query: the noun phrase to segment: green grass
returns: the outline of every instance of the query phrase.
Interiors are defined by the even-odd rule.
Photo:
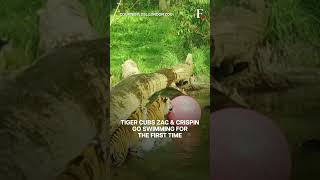
[[[183,61],[187,53],[191,52],[200,57],[199,61],[206,62],[205,57],[207,53],[202,47],[195,49],[181,49],[184,40],[174,35],[175,28],[170,19],[163,18],[159,21],[151,18],[149,21],[141,19],[137,20],[148,25],[144,27],[136,25],[133,21],[121,17],[114,26],[115,31],[122,30],[129,30],[129,34],[121,35],[114,34],[113,45],[122,47],[114,47],[115,53],[124,53],[113,56],[117,62],[113,62],[114,65],[118,65],[128,58],[132,58],[145,66],[143,70],[151,71],[148,65],[142,61],[154,61],[157,67],[169,66],[175,63]],[[36,59],[38,43],[38,18],[35,12],[44,5],[45,0],[22,1],[20,0],[12,0],[8,1],[0,1],[0,37],[12,40],[14,51],[1,59],[0,70],[7,69],[15,69],[31,63]],[[316,47],[320,47],[320,30],[320,1],[316,0],[267,0],[269,13],[268,21],[268,25],[266,29],[265,39],[274,45],[283,46],[299,39],[307,42]],[[108,1],[84,0],[80,0],[86,7],[90,22],[101,36],[105,36],[107,29],[107,17]],[[238,0],[214,0],[215,12],[226,6],[238,4]],[[200,62],[196,67],[196,73],[200,73],[203,69],[206,74],[206,68]],[[319,64],[319,60],[313,58],[313,61],[309,60],[307,64]],[[125,44],[126,38],[133,38],[135,43]],[[118,68],[112,71],[120,72]],[[121,26],[121,22],[128,24]],[[132,32],[137,30],[141,32]],[[157,34],[156,37],[151,34]],[[167,62],[165,59],[171,59]],[[141,38],[146,41],[142,42]]]
[[[305,49],[319,49],[320,45],[320,30],[319,32],[320,24],[320,0],[265,0],[267,7],[267,24],[265,31],[264,40],[280,51],[287,53],[291,53],[292,57],[288,57],[290,61],[290,65],[298,65],[309,66],[320,65],[320,57],[316,50],[312,52],[302,50]],[[239,6],[239,0],[215,0],[213,4],[216,13],[226,6]],[[293,47],[296,43],[302,44],[300,48]],[[309,56],[300,56],[300,54],[306,54]]]
[[[311,0],[269,0],[269,13],[268,22],[266,30],[265,39],[267,41],[279,49],[285,50],[285,52],[288,56],[288,60],[287,64],[291,66],[320,66],[320,56],[318,52],[320,45],[320,30],[319,32],[320,24],[320,5],[319,1]]]
[[[176,35],[177,26],[174,22],[172,17],[122,17],[116,16],[111,28],[111,64],[111,73],[113,76],[112,82],[115,84],[121,80],[121,65],[125,60],[132,59],[138,64],[139,70],[146,73],[153,72],[158,69],[175,65],[184,62],[188,53],[192,53],[195,66],[195,74],[205,74],[209,76],[210,57],[209,46],[204,46],[200,48],[193,48],[190,50],[183,48],[183,39]],[[115,17],[112,16],[111,19]]]
[[[320,18],[319,14],[320,10],[318,9],[314,11],[309,11],[307,4],[303,1],[299,0],[273,0],[269,2],[269,13],[268,24],[266,33],[266,37],[269,41],[273,42],[281,43],[294,40],[297,38],[301,38],[301,39],[310,41],[319,40],[319,33],[318,29],[320,24]]]
[[[11,40],[14,48],[14,50],[12,53],[5,56],[5,59],[0,59],[1,61],[5,61],[5,63],[2,62],[3,66],[0,69],[14,69],[32,62],[36,55],[37,50],[38,36],[38,20],[36,12],[43,4],[43,0],[24,1],[18,0],[12,0],[8,1],[0,1],[0,38],[6,38]]]
[[[100,36],[105,37],[107,33],[107,26],[109,25],[107,19],[108,21],[109,16],[108,14],[109,4],[108,0],[100,0],[102,1],[96,0],[80,0],[81,3],[86,7],[87,13],[89,17],[89,20],[92,25],[99,34]]]
[[[287,41],[291,41],[296,38],[301,38],[305,40],[314,41],[318,41],[320,37],[319,26],[320,28],[320,1],[316,0],[264,0],[268,8],[268,24],[266,28],[266,32],[265,37],[268,41],[275,43],[282,43]],[[239,6],[240,0],[213,0],[214,11],[219,12],[223,8],[227,6]]]
[[[38,30],[38,17],[36,12],[43,6],[46,0],[35,0],[29,1],[13,0],[8,1],[0,1],[0,38],[10,39],[12,42],[13,49],[11,53],[5,55],[4,57],[0,58],[0,70],[11,70],[16,69],[29,64],[33,62],[37,57],[38,39],[39,41]],[[89,19],[93,26],[100,35],[104,37],[106,34],[108,24],[107,21],[108,16],[107,12],[108,6],[107,7],[108,1],[84,0],[80,0],[86,8]]]

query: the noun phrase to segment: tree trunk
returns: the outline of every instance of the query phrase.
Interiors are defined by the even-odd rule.
[[[106,39],[76,43],[57,50],[41,58],[33,65],[28,68],[13,75],[1,78],[3,82],[0,82],[0,139],[1,143],[0,152],[0,179],[11,180],[35,180],[52,179],[63,171],[70,160],[80,154],[80,153],[93,138],[99,139],[105,155],[108,154],[108,135],[109,123],[108,118],[109,98],[108,94],[109,86],[109,76],[107,64]]]

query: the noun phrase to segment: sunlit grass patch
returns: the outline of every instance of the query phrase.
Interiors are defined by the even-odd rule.
[[[188,53],[194,53],[195,73],[198,74],[203,73],[209,76],[209,68],[210,64],[209,55],[209,46],[204,46],[199,49],[189,50],[182,46],[183,39],[176,35],[177,26],[171,18],[173,17],[126,17],[116,17],[113,23],[112,22],[110,36],[111,34],[111,73],[114,77],[113,82],[115,84],[121,80],[121,64],[128,59],[134,60],[137,64],[141,72],[149,73],[165,67],[171,67],[177,64],[184,62]]]

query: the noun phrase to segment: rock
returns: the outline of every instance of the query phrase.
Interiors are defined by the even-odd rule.
[[[50,52],[53,48],[61,47],[74,42],[85,40],[93,40],[98,38],[98,34],[94,30],[90,24],[84,7],[82,5],[78,0],[48,0],[46,4],[43,8],[38,11],[39,19],[39,47],[38,53],[41,55]]]

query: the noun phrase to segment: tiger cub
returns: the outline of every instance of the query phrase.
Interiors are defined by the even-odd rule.
[[[138,135],[137,133],[132,131],[132,126],[128,125],[121,125],[113,132],[110,138],[110,153],[111,161],[113,166],[120,166],[125,160],[129,152],[129,149],[133,146],[138,143],[139,139]],[[135,111],[134,111],[128,119],[131,120],[136,120],[145,119],[147,116],[147,109],[144,107],[140,107]]]
[[[138,136],[138,133],[132,131],[132,126],[124,125],[123,126],[119,126],[111,136],[110,149],[110,154],[111,158],[112,166],[119,166],[126,160],[128,153],[129,155],[130,150],[139,149],[139,144],[141,141]],[[172,110],[171,100],[168,98],[159,96],[156,100],[147,106],[146,108],[142,107],[138,108],[128,119],[135,120],[141,120],[145,119],[154,120],[163,120],[168,113],[168,112]]]
[[[172,106],[171,101],[168,97],[165,97],[159,96],[156,100],[149,105],[147,107],[147,118],[145,119],[154,120],[163,120],[165,119],[167,114],[172,110]]]
[[[73,180],[77,179],[78,180],[101,179],[107,179],[110,175],[108,172],[110,171],[107,160],[105,158],[102,145],[100,141],[96,139],[86,146],[79,156],[77,156],[70,161],[65,168],[55,179],[58,180]]]
[[[163,120],[167,119],[166,116],[171,110],[172,112],[172,105],[171,100],[167,97],[158,97],[158,99],[154,102],[148,106],[147,119],[150,120]],[[138,156],[142,156],[144,152],[146,152],[151,151],[151,150],[156,148],[157,144],[162,144],[168,141],[168,139],[164,140],[150,137],[151,138],[141,138],[140,137],[138,146],[136,146],[136,152]],[[152,131],[148,132],[151,133],[155,133]],[[163,125],[158,125],[161,126]]]

